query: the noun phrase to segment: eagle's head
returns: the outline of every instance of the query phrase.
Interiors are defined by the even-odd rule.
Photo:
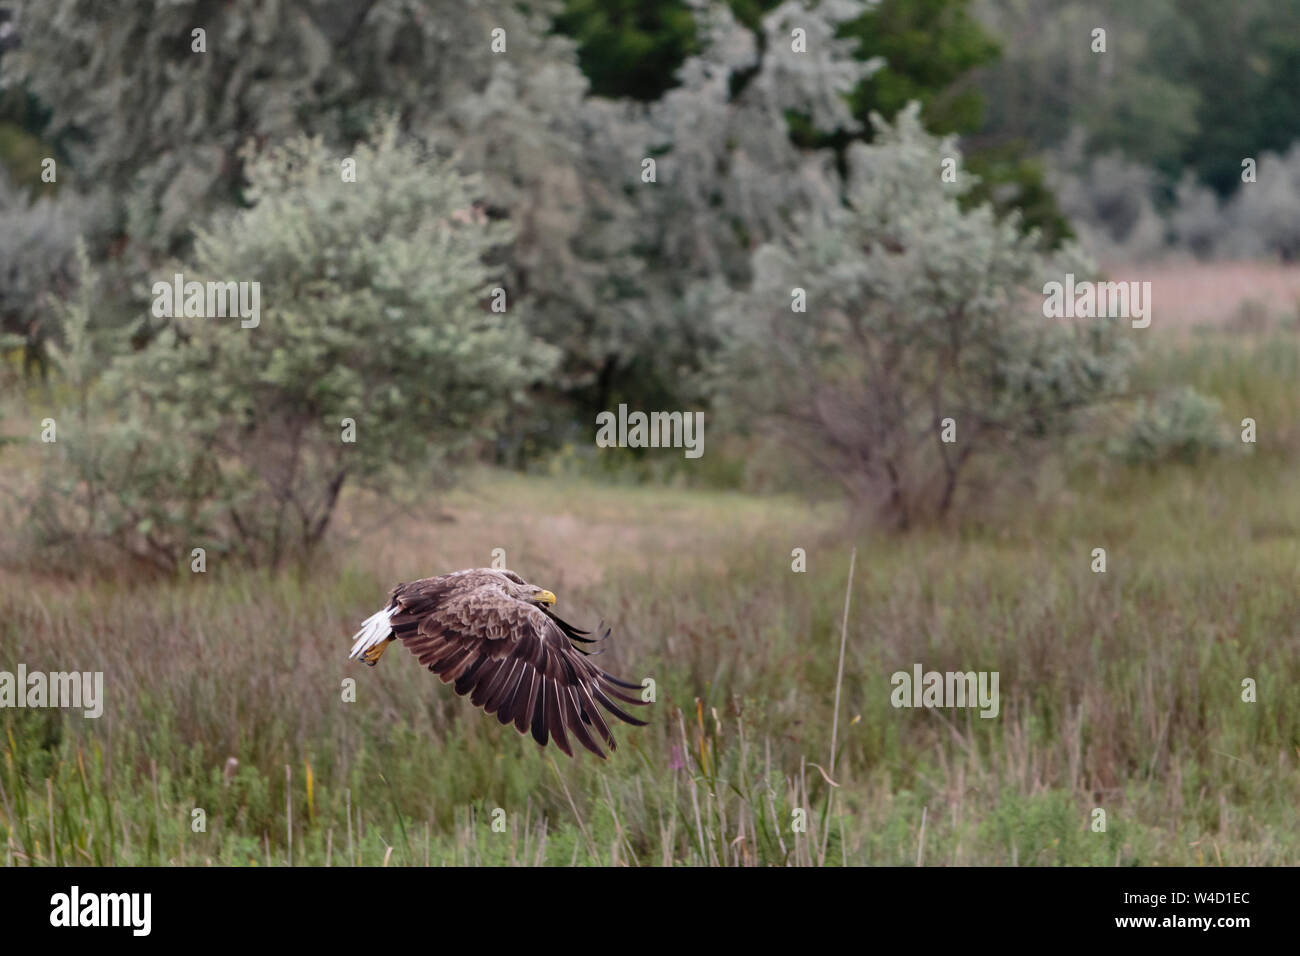
[[[495,572],[505,578],[504,586],[507,592],[514,598],[540,607],[556,605],[557,600],[556,595],[551,591],[531,584],[525,581],[517,574],[507,569]]]
[[[540,606],[545,605],[555,605],[557,601],[555,594],[549,590],[529,585],[530,594],[529,601]]]

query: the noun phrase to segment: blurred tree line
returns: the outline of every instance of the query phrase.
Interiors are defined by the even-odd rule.
[[[1118,383],[1122,356],[1106,341],[1039,336],[1014,316],[1013,289],[1056,265],[1071,232],[1048,189],[1039,151],[1063,134],[1062,117],[1085,117],[1090,149],[1145,147],[1153,164],[1188,154],[1206,106],[1204,56],[1223,15],[1201,3],[1178,29],[1206,43],[1166,66],[1147,58],[1169,21],[1103,2],[1057,6],[1026,0],[699,0],[512,3],[508,0],[175,0],[111,6],[87,0],[5,0],[0,28],[0,315],[7,338],[43,369],[49,342],[85,408],[117,416],[80,415],[81,447],[65,447],[37,516],[48,541],[110,540],[165,566],[196,537],[277,561],[320,540],[342,485],[363,480],[381,488],[412,468],[440,477],[444,455],[472,436],[510,465],[530,461],[570,441],[586,444],[595,412],[616,407],[729,409],[735,431],[798,413],[811,460],[897,524],[952,506],[958,477],[979,463],[929,446],[937,396],[981,415],[976,450],[1020,449],[1065,430],[1065,419]],[[151,309],[153,284],[180,272],[197,280],[260,280],[267,291],[261,328],[204,327]],[[1295,65],[1267,4],[1247,3],[1262,78]],[[1114,58],[1087,59],[1094,12],[1112,17]],[[907,316],[981,332],[957,347]],[[811,295],[818,322],[789,308],[792,287]],[[358,422],[355,447],[337,446],[342,419]],[[332,169],[355,159],[356,183],[333,182]],[[833,387],[807,392],[792,376],[816,376]],[[871,184],[892,169],[893,195]],[[45,158],[57,161],[57,181],[43,180]],[[939,177],[945,164],[959,173],[951,189]],[[164,449],[150,435],[181,436]],[[769,341],[786,352],[741,347]]]
[[[5,310],[5,330],[25,334],[38,355],[45,328],[33,313],[43,288],[67,289],[73,232],[86,233],[94,262],[109,264],[106,290],[138,343],[155,332],[140,316],[139,278],[168,255],[183,254],[202,215],[242,199],[238,148],[247,137],[263,143],[300,131],[339,145],[356,140],[384,110],[395,110],[405,131],[460,150],[464,167],[484,172],[492,192],[490,214],[524,225],[508,257],[512,290],[538,305],[538,331],[565,352],[555,391],[585,416],[618,400],[663,402],[711,346],[705,324],[685,314],[683,278],[701,266],[743,279],[744,249],[764,239],[789,205],[789,190],[725,198],[714,183],[765,150],[785,153],[778,162],[791,167],[801,152],[843,147],[867,133],[873,108],[890,117],[910,99],[920,99],[936,132],[969,131],[979,120],[979,93],[953,86],[966,71],[996,55],[996,45],[967,14],[967,0],[886,0],[884,4],[828,3],[812,19],[827,22],[845,59],[866,67],[840,90],[814,89],[820,81],[789,71],[779,79],[790,90],[763,89],[768,39],[761,20],[779,5],[773,0],[735,0],[726,26],[709,25],[719,11],[702,4],[568,0],[563,6],[496,4],[462,10],[459,3],[353,0],[295,4],[142,3],[111,13],[99,4],[62,1],[12,5],[22,15],[21,40],[0,64],[6,79],[5,126],[15,144],[2,155],[20,192],[41,196],[35,155],[53,155],[80,188],[63,203],[78,228],[60,231],[58,254],[36,253],[17,229],[4,256],[14,300]],[[763,111],[784,116],[794,145],[693,142],[711,135],[671,115],[685,94],[731,116]],[[708,208],[710,235],[684,240],[668,203],[638,201],[637,155],[666,157],[662,191]],[[731,30],[741,60],[721,60],[703,47],[705,31]],[[466,35],[486,36],[495,24],[506,31],[509,55],[499,58],[463,41]],[[689,56],[703,67],[726,71],[727,88],[716,92],[682,70]],[[206,53],[192,52],[189,31],[206,23]],[[809,105],[828,96],[847,99],[846,110]],[[713,166],[687,171],[685,157],[708,155]],[[697,181],[689,198],[674,178],[694,175]],[[28,211],[42,223],[55,213]]]
[[[1090,150],[1101,153],[1116,151],[1177,181],[1186,171],[1224,197],[1240,187],[1241,157],[1288,150],[1300,129],[1300,5],[1272,0],[1242,0],[1228,4],[1207,0],[1090,0],[1063,4],[1054,0],[981,0],[981,21],[1003,39],[1003,58],[984,67],[977,81],[987,103],[987,121],[973,142],[1022,140],[1039,149],[1061,143],[1076,125],[1086,133]],[[1091,30],[1107,29],[1107,52],[1099,56],[1091,50]]]
[[[1300,211],[1300,154],[1290,150],[1300,134],[1300,4],[1270,0],[1243,0],[1228,4],[1207,0],[1077,0],[978,0],[977,17],[1002,40],[1003,57],[976,70],[973,82],[985,93],[985,122],[966,144],[974,153],[1015,143],[1049,159],[1053,189],[1076,234],[1099,255],[1111,261],[1146,260],[1177,251],[1201,257],[1295,259],[1300,253],[1300,232],[1293,224]],[[1244,181],[1243,161],[1247,158],[1270,173]],[[1092,31],[1106,30],[1106,53],[1092,52]]]

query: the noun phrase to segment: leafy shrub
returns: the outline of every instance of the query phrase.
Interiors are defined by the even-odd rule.
[[[1126,433],[1112,444],[1112,454],[1132,465],[1154,465],[1174,461],[1192,464],[1208,456],[1221,453],[1232,446],[1231,435],[1222,417],[1220,404],[1189,386],[1164,392],[1152,403],[1140,398]]]
[[[1153,197],[1161,180],[1156,171],[1115,153],[1100,155],[1087,154],[1082,139],[1074,137],[1056,152],[1052,182],[1059,203],[1081,245],[1089,254],[1105,263],[1149,260],[1165,252],[1169,227],[1158,211]]]
[[[446,476],[445,464],[471,440],[492,435],[516,396],[553,362],[553,352],[518,328],[516,312],[494,313],[484,306],[494,283],[484,258],[509,238],[505,226],[487,223],[472,207],[474,183],[412,145],[399,143],[392,124],[355,150],[356,182],[343,182],[339,158],[307,138],[247,158],[250,208],[216,218],[198,233],[193,261],[175,267],[187,281],[260,282],[261,324],[243,329],[239,318],[177,318],[140,352],[114,355],[103,377],[94,376],[105,341],[93,342],[95,301],[91,276],[64,315],[68,342],[60,354],[64,370],[83,398],[66,417],[38,513],[47,542],[103,541],[169,568],[196,546],[272,563],[306,554],[323,539],[344,484],[357,481],[382,486],[423,465],[427,480]],[[345,441],[347,418],[355,422],[355,441]]]
[[[1300,144],[1295,144],[1286,154],[1266,153],[1259,157],[1256,182],[1241,184],[1224,209],[1228,225],[1220,245],[1220,254],[1236,258],[1276,257],[1289,262],[1300,259]]]
[[[782,243],[766,245],[755,254],[753,289],[726,316],[735,342],[724,373],[737,392],[731,413],[751,417],[842,485],[854,501],[867,505],[896,527],[949,510],[973,459],[1003,451],[1008,472],[1072,425],[1074,414],[1108,395],[1122,381],[1127,352],[1112,320],[1083,320],[1068,324],[1047,322],[1025,302],[1050,278],[1085,271],[1085,265],[1039,252],[1036,235],[1022,236],[1014,216],[1000,222],[988,205],[964,212],[959,202],[972,177],[960,171],[955,185],[940,184],[944,159],[958,156],[953,143],[924,133],[912,108],[893,127],[877,120],[877,142],[850,150],[847,206],[831,203]],[[792,289],[806,290],[807,313],[793,312]],[[956,442],[940,441],[945,418],[955,420]]]
[[[78,219],[75,211],[80,203],[79,197],[46,195],[33,200],[27,192],[11,183],[0,168],[0,335],[7,346],[23,345],[26,365],[44,367],[44,344],[49,332],[45,318],[50,314],[46,296],[67,294],[71,284]]]

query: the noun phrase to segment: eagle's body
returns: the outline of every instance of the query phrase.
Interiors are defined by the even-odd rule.
[[[521,734],[529,731],[543,747],[552,736],[562,752],[572,755],[567,733],[593,753],[605,757],[592,731],[613,751],[616,744],[599,707],[633,725],[645,725],[622,710],[613,699],[636,705],[644,703],[619,689],[638,690],[640,685],[620,681],[594,666],[573,642],[593,643],[588,634],[565,623],[548,609],[557,600],[552,592],[529,584],[513,571],[481,568],[464,570],[396,586],[386,607],[365,621],[356,636],[350,657],[374,666],[390,642],[399,640],[443,681],[504,724],[512,722]]]

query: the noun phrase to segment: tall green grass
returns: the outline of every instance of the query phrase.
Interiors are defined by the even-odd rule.
[[[1190,382],[1222,402],[1228,416],[1257,418],[1261,437],[1255,453],[1151,471],[1094,460],[957,528],[893,537],[846,533],[840,512],[781,499],[488,474],[446,503],[454,524],[421,515],[355,535],[311,571],[273,575],[228,566],[170,580],[66,580],[13,569],[0,576],[0,669],[104,670],[107,702],[99,721],[55,710],[0,710],[0,856],[9,864],[439,865],[444,864],[820,865],[867,864],[1298,864],[1300,851],[1294,796],[1300,786],[1300,514],[1294,341],[1193,340],[1145,356],[1143,383]],[[348,636],[398,580],[488,561],[495,545],[531,580],[553,587],[575,623],[611,622],[616,636],[601,665],[627,679],[655,678],[657,695],[648,728],[616,727],[620,747],[609,762],[563,758],[483,716],[395,647],[374,670],[347,663]],[[1002,708],[995,720],[964,710],[893,709],[889,675],[919,662],[928,670],[999,670]],[[829,753],[849,549],[858,547],[846,646],[836,756]],[[372,504],[348,502],[351,526],[369,528]],[[1093,547],[1107,549],[1107,574],[1089,571]],[[792,574],[790,551],[807,549],[808,573]],[[1240,700],[1245,677],[1258,681],[1258,702]],[[1094,807],[1107,811],[1105,833],[1089,829]],[[356,679],[356,703],[343,702],[343,679]],[[194,809],[205,811],[205,832],[193,830]]]

